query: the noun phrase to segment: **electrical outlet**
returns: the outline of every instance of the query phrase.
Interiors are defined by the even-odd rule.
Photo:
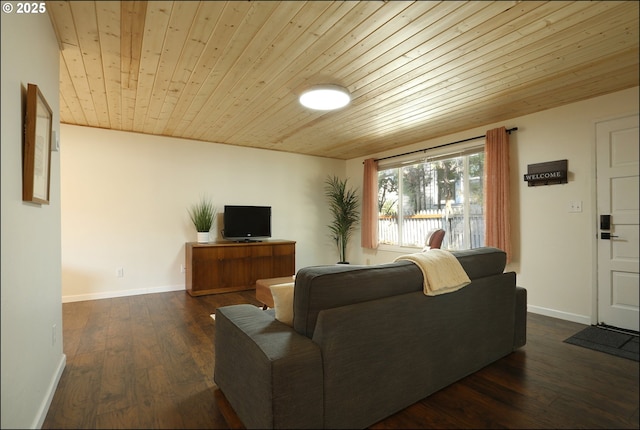
[[[185,273],[186,271],[185,265],[183,264],[181,264],[180,267],[180,271],[181,273]]]
[[[120,267],[116,269],[116,276],[119,278],[123,278],[124,276],[124,269],[121,267]]]
[[[582,201],[570,201],[569,204],[569,212],[574,212],[574,213],[578,212],[582,212]]]

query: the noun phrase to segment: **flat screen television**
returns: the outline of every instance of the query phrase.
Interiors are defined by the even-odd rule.
[[[254,206],[224,205],[223,228],[222,235],[226,240],[241,241],[257,241],[271,237],[271,206]]]

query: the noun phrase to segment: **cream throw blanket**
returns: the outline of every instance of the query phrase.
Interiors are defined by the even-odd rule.
[[[432,249],[428,251],[400,256],[394,260],[408,260],[416,264],[421,270],[423,274],[424,284],[424,295],[433,296],[456,291],[469,284],[471,281],[458,260],[451,252],[440,249]]]

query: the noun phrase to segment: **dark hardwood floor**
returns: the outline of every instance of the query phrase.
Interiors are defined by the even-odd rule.
[[[252,291],[195,297],[182,291],[63,304],[64,351],[67,356],[67,364],[44,423],[44,429],[61,428],[207,428],[220,429],[229,427],[216,400],[216,386],[213,380],[215,323],[209,316],[218,307],[239,303],[258,304]],[[396,428],[639,428],[639,366],[637,362],[561,342],[585,326],[529,313],[527,346],[503,359],[372,426],[376,429]]]

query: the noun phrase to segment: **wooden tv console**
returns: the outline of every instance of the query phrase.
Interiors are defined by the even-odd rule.
[[[254,289],[258,279],[292,276],[295,272],[295,241],[281,240],[267,240],[259,242],[243,242],[221,241],[202,243],[186,242],[186,288],[188,293],[193,296],[224,293],[245,290]]]

